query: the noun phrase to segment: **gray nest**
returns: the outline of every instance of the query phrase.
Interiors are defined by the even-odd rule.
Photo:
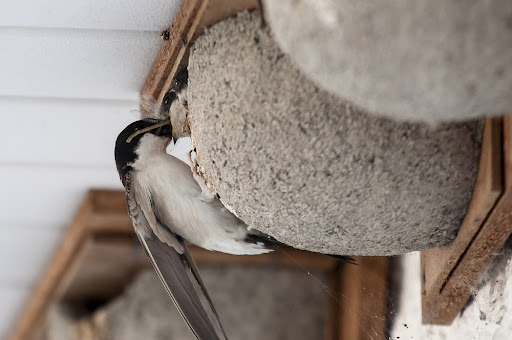
[[[320,88],[302,74],[275,42],[268,29],[261,29],[259,18],[256,13],[245,13],[215,25],[197,40],[192,49],[189,64],[189,104],[192,135],[204,173],[224,203],[249,225],[297,248],[333,254],[390,255],[445,245],[454,239],[468,208],[477,172],[483,127],[483,120],[437,125],[402,123],[373,116]]]

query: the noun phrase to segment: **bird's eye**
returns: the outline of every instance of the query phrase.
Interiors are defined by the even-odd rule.
[[[174,80],[174,84],[177,85],[179,85],[180,81],[178,78],[175,78]]]
[[[135,125],[135,130],[139,130],[143,128],[142,124],[139,124]]]

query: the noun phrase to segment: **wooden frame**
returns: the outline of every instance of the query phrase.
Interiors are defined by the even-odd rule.
[[[147,77],[144,85],[141,91],[141,98],[143,98],[148,102],[152,102],[161,103],[166,93],[170,87],[173,78],[179,68],[188,65],[188,51],[191,44],[204,29],[227,17],[232,16],[241,11],[255,9],[258,5],[258,0],[184,0],[170,31],[170,35],[169,40],[165,41]],[[147,110],[141,104],[141,111]]]
[[[91,190],[86,195],[72,223],[65,233],[50,262],[8,337],[9,340],[33,340],[41,338],[46,314],[51,305],[60,300],[82,300],[107,301],[118,295],[141,270],[152,266],[135,236],[127,214],[124,193],[119,191]],[[340,285],[333,287],[334,295],[351,293],[341,290],[343,279],[342,270],[346,267],[331,257],[316,253],[312,253],[291,248],[269,254],[254,256],[238,256],[209,251],[196,247],[190,247],[192,256],[199,265],[217,266],[236,265],[294,267],[303,270],[318,270],[327,272],[339,279]],[[347,339],[346,337],[331,337],[336,333],[330,330],[336,328],[341,316],[338,312],[337,302],[332,302],[336,305],[330,309],[335,314],[329,315],[328,340]],[[374,265],[362,258],[358,258],[359,265],[347,270],[356,272],[344,277],[355,277],[359,271],[366,273],[375,270]],[[355,312],[356,318],[365,317]],[[355,322],[351,327],[358,327],[359,322]],[[383,289],[374,285],[379,291]],[[370,302],[363,301],[363,305]]]
[[[460,230],[454,242],[449,246],[426,250],[421,253],[422,283],[422,307],[423,323],[444,324],[450,324],[459,313],[466,303],[472,292],[491,263],[493,259],[503,246],[512,231],[512,116],[508,115],[503,118],[487,118],[483,139],[481,156],[477,178],[469,208]]]

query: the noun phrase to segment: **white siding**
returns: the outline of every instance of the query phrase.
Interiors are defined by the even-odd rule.
[[[8,1],[0,1],[0,24],[4,26],[37,27],[66,28],[120,30],[160,31],[171,26],[180,5],[178,1],[162,0],[130,1],[122,0],[112,0],[108,1],[98,0],[74,0],[70,1],[54,0],[24,0]]]
[[[116,99],[133,100],[137,98],[145,79],[162,43],[159,32],[89,30],[63,29],[50,29],[0,28],[0,45],[2,49],[0,56],[0,73],[2,77],[0,84],[0,95],[38,97]]]
[[[137,118],[138,112],[132,111],[138,109],[138,103],[134,101],[65,100],[61,99],[22,98],[0,97],[0,118],[4,127],[8,127],[0,135],[0,145],[10,145],[0,153],[0,165],[8,163],[31,165],[38,165],[51,164],[56,165],[92,167],[102,166],[113,168],[113,149],[117,135],[124,127]]]
[[[20,312],[26,300],[30,293],[30,289],[25,287],[16,287],[4,285],[0,284],[0,299],[1,303],[0,314],[0,330],[2,330],[2,333],[0,333],[0,338],[4,338],[3,334],[7,331],[13,322]]]
[[[4,338],[50,258],[64,230],[70,223],[87,190],[91,188],[121,188],[113,157],[114,143],[118,133],[130,122],[137,119],[138,99],[138,94],[162,44],[160,31],[171,26],[181,2],[177,0],[121,1],[75,0],[71,1],[49,0],[22,0],[18,1],[0,1],[0,118],[2,122],[0,164],[0,269],[0,338]]]
[[[42,228],[52,229],[67,226],[71,221],[88,188],[94,187],[99,188],[109,188],[122,189],[115,166],[113,161],[112,166],[108,167],[95,169],[91,168],[53,166],[0,166],[0,173],[0,202],[2,202],[2,213],[0,217],[0,225],[5,226],[16,225],[21,227]]]
[[[2,237],[0,240],[0,269],[0,282],[6,286],[30,288],[35,284],[44,267],[50,259],[54,249],[61,237],[61,229],[45,230],[47,229],[36,229],[19,226],[6,227],[2,226],[0,230]]]

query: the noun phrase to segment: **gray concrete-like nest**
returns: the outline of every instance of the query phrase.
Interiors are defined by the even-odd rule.
[[[483,121],[432,126],[397,122],[372,116],[319,88],[305,77],[279,48],[267,29],[261,29],[259,18],[255,13],[245,13],[215,25],[196,41],[192,49],[189,64],[189,104],[192,135],[202,168],[225,204],[250,226],[273,236],[280,241],[301,249],[334,254],[391,255],[443,245],[453,240],[466,212],[471,197],[479,160]]]
[[[278,42],[310,79],[340,97],[366,109],[373,113],[400,119],[433,122],[465,120],[490,114],[502,114],[512,110],[512,0],[483,1],[405,0],[386,1],[372,0],[361,1],[339,0],[312,1],[300,0],[266,1],[269,22]]]

